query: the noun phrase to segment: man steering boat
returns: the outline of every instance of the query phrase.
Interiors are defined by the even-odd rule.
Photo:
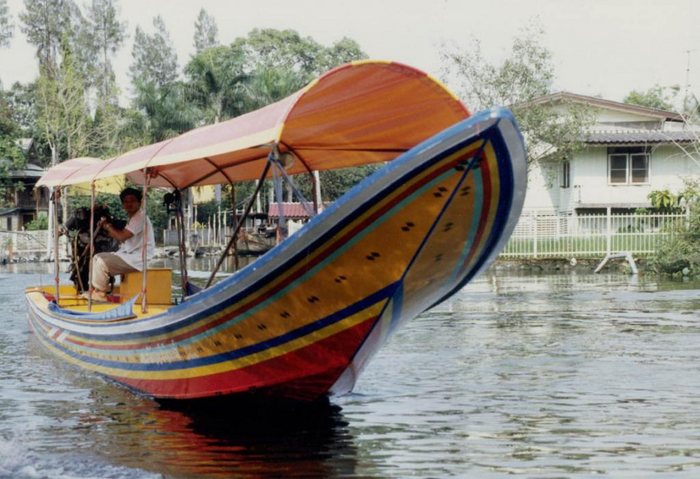
[[[144,270],[143,254],[144,238],[146,238],[146,262],[153,256],[155,248],[154,234],[152,225],[142,208],[142,191],[129,187],[120,192],[120,199],[123,207],[128,216],[128,221],[125,227],[121,229],[111,223],[105,218],[101,218],[97,225],[108,235],[120,243],[119,249],[115,252],[106,252],[95,254],[92,263],[92,291],[85,294],[86,298],[91,296],[93,301],[103,302],[108,300],[107,295],[110,289],[110,276]]]

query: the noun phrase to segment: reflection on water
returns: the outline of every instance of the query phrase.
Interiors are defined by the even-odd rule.
[[[304,408],[285,404],[270,404],[252,400],[235,404],[201,405],[184,409],[170,405],[159,405],[151,401],[124,398],[118,403],[103,404],[94,413],[105,421],[94,449],[108,452],[106,457],[111,462],[150,470],[177,477],[229,477],[233,474],[252,475],[284,476],[295,470],[304,475],[313,477],[352,476],[354,472],[352,461],[352,441],[347,432],[347,426],[338,407],[325,402]],[[349,458],[350,462],[341,460],[343,456]]]
[[[604,474],[614,477],[697,477],[700,472],[700,351],[697,346],[700,335],[700,285],[656,282],[642,277],[591,275],[521,276],[503,273],[486,275],[459,293],[453,300],[405,325],[370,364],[353,394],[304,409],[292,404],[244,403],[183,408],[138,397],[121,388],[66,365],[46,354],[27,332],[20,289],[37,277],[26,274],[6,274],[0,269],[0,299],[5,325],[0,332],[0,477],[77,478],[299,477],[590,477]]]

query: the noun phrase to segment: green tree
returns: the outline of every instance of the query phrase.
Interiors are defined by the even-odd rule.
[[[195,55],[185,68],[188,96],[200,109],[202,123],[216,123],[222,120],[236,116],[243,113],[241,97],[243,92],[242,87],[248,76],[244,71],[244,59],[242,51],[223,46],[217,46],[208,48]]]
[[[140,126],[146,135],[147,142],[155,142],[173,137],[196,126],[197,112],[192,108],[187,100],[187,92],[185,86],[180,81],[157,88],[153,83],[142,84],[137,82],[136,88],[139,93],[135,103],[143,118],[132,116],[131,120],[137,122],[130,128],[133,132],[136,126]]]
[[[674,194],[668,189],[662,190],[655,190],[648,194],[648,198],[650,201],[652,207],[663,212],[676,212],[683,209],[680,205],[680,201],[682,197]]]
[[[36,96],[36,82],[25,84],[15,82],[9,90],[5,92],[6,99],[10,106],[10,113],[14,122],[20,130],[20,134],[24,136],[34,136],[36,131],[37,121]]]
[[[196,53],[198,54],[207,49],[218,45],[218,27],[215,18],[207,13],[203,7],[199,13],[196,21],[195,22],[194,45]]]
[[[126,40],[126,23],[119,20],[118,0],[93,0],[87,8],[86,21],[83,30],[84,34],[82,38],[90,40],[89,44],[85,45],[85,49],[90,51],[90,57],[94,65],[94,74],[90,75],[95,95],[95,110],[92,128],[92,142],[91,153],[97,156],[110,156],[118,152],[121,142],[118,137],[122,128],[122,111],[118,104],[119,91],[112,65],[112,59]]]
[[[687,209],[688,220],[687,224],[680,228],[659,245],[651,261],[651,269],[660,275],[675,277],[700,277],[700,180],[686,179],[683,188],[677,195],[666,190],[653,192],[649,195],[653,205],[663,208],[666,204],[670,209],[665,210],[671,212]]]
[[[680,90],[679,86],[664,87],[657,85],[645,91],[639,91],[633,90],[623,100],[624,103],[662,110],[670,111],[674,111],[673,103],[678,97]]]
[[[320,171],[320,181],[322,190],[322,194],[324,201],[333,201],[337,199],[356,184],[383,166],[377,164],[337,170]]]
[[[21,149],[17,143],[18,135],[21,130],[19,126],[14,119],[11,104],[6,100],[6,95],[0,90],[0,162],[5,169],[4,174],[9,169],[20,167],[24,165],[24,156]]]
[[[138,91],[139,85],[152,85],[158,88],[174,83],[178,78],[177,55],[162,17],[157,16],[152,20],[155,31],[152,36],[147,34],[139,27],[136,28],[132,53],[134,61],[130,67],[131,79]]]
[[[135,41],[132,53],[134,59],[130,71],[135,92],[134,108],[143,115],[142,125],[147,133],[148,141],[159,141],[176,135],[192,128],[196,125],[196,108],[188,101],[186,85],[178,80],[177,55],[162,18],[158,15],[153,21],[155,32],[150,36],[137,27],[135,35]],[[139,118],[131,117],[132,121]]]
[[[126,32],[126,22],[119,21],[118,12],[118,0],[93,0],[88,7],[86,19],[86,30],[91,41],[91,47],[97,57],[96,62],[98,66],[95,82],[97,91],[97,100],[98,106],[102,107],[107,104],[117,104],[118,90],[112,65],[112,58],[123,44],[127,37]]]
[[[76,33],[79,14],[79,10],[76,4],[71,0],[25,0],[25,12],[20,13],[19,17],[22,23],[21,30],[26,36],[29,43],[36,47],[40,68],[43,68],[45,73],[55,72],[59,61],[59,56],[62,45],[66,38],[74,38]]]
[[[9,8],[7,4],[7,0],[0,0],[0,47],[8,46],[13,34],[13,28],[14,28],[9,10]]]
[[[528,143],[528,164],[532,165],[541,161],[563,160],[570,157],[575,151],[583,146],[582,140],[586,128],[593,119],[588,109],[572,104],[565,104],[564,113],[541,99],[552,92],[554,70],[550,52],[540,44],[543,33],[541,29],[530,27],[514,40],[511,51],[507,58],[500,64],[491,64],[482,55],[479,41],[475,40],[473,46],[466,50],[455,48],[442,50],[441,56],[444,63],[443,72],[446,82],[455,81],[463,98],[472,111],[499,106],[507,106],[512,110]]]
[[[305,76],[290,70],[286,70],[281,68],[267,67],[259,67],[251,76],[243,87],[245,91],[245,95],[242,99],[242,109],[246,111],[252,111],[284,98],[290,95],[304,86],[307,82]]]
[[[45,67],[40,70],[40,76],[37,82],[37,122],[40,130],[51,151],[51,165],[58,164],[60,156],[65,155],[68,159],[86,155],[89,148],[90,130],[90,119],[85,95],[86,85],[84,79],[78,72],[68,44],[64,42],[62,52],[62,63],[53,71],[49,68]]]
[[[26,161],[25,157],[17,142],[20,129],[18,124],[14,121],[13,117],[11,104],[7,101],[6,95],[0,90],[0,198],[5,198],[6,189],[10,184],[7,179],[10,171],[21,168],[25,165]]]
[[[302,37],[294,30],[255,29],[246,37],[237,38],[230,46],[218,46],[206,49],[195,55],[185,68],[190,97],[201,110],[203,122],[208,123],[226,119],[261,107],[285,97],[302,87],[317,76],[335,66],[366,57],[355,41],[345,38],[329,47],[325,47],[308,37]]]
[[[243,50],[246,61],[246,68],[251,74],[259,70],[277,70],[296,73],[304,85],[317,76],[338,65],[367,57],[355,41],[345,38],[329,47],[325,47],[310,37],[302,37],[295,30],[254,29],[244,38],[237,38],[230,47]]]

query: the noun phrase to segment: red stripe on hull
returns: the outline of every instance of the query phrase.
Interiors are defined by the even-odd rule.
[[[350,363],[353,356],[360,346],[377,318],[372,318],[353,327],[303,348],[254,365],[223,373],[217,373],[201,377],[163,380],[135,380],[130,378],[112,377],[117,381],[156,398],[189,399],[240,393],[253,392],[304,400],[314,400],[327,394],[330,388]]]

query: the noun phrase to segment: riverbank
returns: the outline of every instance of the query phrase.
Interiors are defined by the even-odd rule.
[[[563,258],[517,259],[497,259],[489,269],[502,272],[527,273],[554,273],[569,272],[592,273],[601,263],[604,258],[567,259]],[[0,264],[33,263],[50,262],[52,259],[47,259],[45,254],[32,253],[30,254],[15,254],[10,257],[4,257],[0,260]],[[629,263],[623,259],[615,259],[607,262],[602,269],[603,272],[629,274],[633,272]],[[155,252],[153,260],[164,260],[177,257],[178,251],[177,247],[158,247]],[[220,255],[222,250],[220,247],[207,247],[197,251],[194,255],[190,252],[187,257],[198,256],[203,256],[207,257]],[[648,257],[635,258],[634,261],[639,273],[644,273],[649,263]],[[68,263],[69,259],[63,256],[60,260],[61,264]]]
[[[543,258],[541,259],[522,259],[518,260],[508,259],[497,259],[490,268],[496,271],[505,272],[540,273],[554,273],[569,272],[592,273],[597,269],[603,260],[603,258],[566,259],[560,258]],[[600,272],[632,274],[633,270],[629,262],[624,259],[613,259],[606,262]],[[634,263],[639,273],[644,273],[647,269],[650,261],[646,258],[634,258]]]

